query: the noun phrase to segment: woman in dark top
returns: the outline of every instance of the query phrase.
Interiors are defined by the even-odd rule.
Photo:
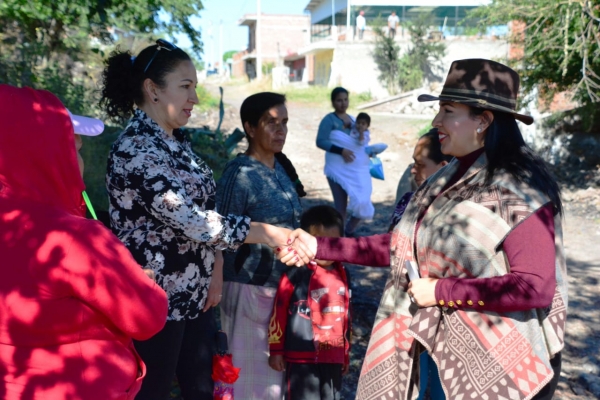
[[[567,280],[561,226],[562,205],[558,186],[541,159],[525,143],[515,120],[530,124],[533,118],[515,112],[519,81],[518,73],[503,65],[489,60],[474,59],[454,61],[440,96],[420,95],[419,101],[440,100],[440,109],[432,124],[438,129],[442,152],[456,157],[450,164],[432,176],[418,189],[393,233],[354,240],[314,238],[300,231],[294,234],[311,247],[318,258],[368,265],[391,265],[392,270],[380,304],[358,387],[357,399],[380,399],[383,392],[394,398],[407,398],[418,388],[418,353],[427,350],[437,364],[446,398],[492,398],[551,399],[559,379],[567,308]],[[409,267],[422,277],[409,282],[406,274]]]
[[[241,119],[249,145],[247,150],[228,163],[217,186],[217,205],[223,213],[248,215],[254,221],[259,221],[290,229],[298,228],[302,209],[299,197],[304,194],[292,165],[281,152],[285,143],[287,132],[288,115],[284,96],[276,93],[265,92],[253,95],[244,100],[240,110]],[[278,261],[269,246],[259,245],[242,245],[237,252],[225,252],[223,299],[221,306],[222,329],[228,334],[230,348],[236,359],[236,366],[241,368],[239,379],[234,384],[235,397],[250,400],[280,400],[282,395],[283,374],[268,367],[268,341],[269,319],[280,277],[287,267]]]
[[[148,46],[136,58],[127,52],[114,52],[106,62],[102,104],[109,117],[124,119],[132,118],[123,132],[112,146],[107,167],[107,188],[109,195],[109,210],[112,229],[142,266],[155,271],[157,283],[168,293],[169,312],[165,328],[150,340],[136,343],[136,348],[147,365],[148,372],[138,398],[163,400],[168,397],[173,376],[177,375],[184,399],[213,399],[212,367],[212,347],[216,328],[211,306],[217,305],[221,297],[218,279],[211,285],[213,268],[219,268],[220,250],[237,248],[243,243],[267,243],[270,247],[285,244],[287,230],[251,221],[249,216],[217,213],[215,197],[216,187],[211,170],[193,151],[185,136],[179,129],[186,124],[198,99],[195,90],[197,83],[195,67],[185,52],[166,41],[158,40],[156,45]]]

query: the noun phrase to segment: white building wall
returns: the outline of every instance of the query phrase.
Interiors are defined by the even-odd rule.
[[[329,87],[342,86],[354,93],[370,92],[374,98],[383,98],[388,96],[387,89],[378,81],[379,71],[373,59],[372,52],[374,47],[374,43],[346,42],[337,42],[334,52]],[[461,39],[446,41],[446,54],[438,65],[438,70],[441,80],[444,80],[449,70],[452,61],[469,58],[480,58],[491,59],[501,62],[506,60],[508,53],[508,43],[503,40],[481,39],[466,39]],[[408,41],[399,42],[402,54],[406,51],[409,45]]]
[[[461,37],[456,39],[445,41],[446,47],[446,54],[443,58],[444,74],[444,79],[448,72],[452,61],[457,60],[471,58],[478,58],[491,59],[500,62],[506,62],[508,55],[509,45],[507,41],[503,40],[483,39],[477,39],[473,37]]]
[[[378,81],[379,71],[372,57],[373,43],[356,43],[338,42],[333,57],[331,77],[329,86],[342,86],[352,92],[357,93],[370,92],[373,97],[378,98],[382,98],[387,96],[387,89]]]

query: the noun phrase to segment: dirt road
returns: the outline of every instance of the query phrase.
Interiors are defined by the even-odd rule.
[[[600,204],[600,191],[591,189],[586,192],[565,192],[566,210],[564,222],[564,241],[568,260],[569,280],[569,311],[566,335],[566,346],[563,352],[563,370],[555,399],[600,399],[600,284],[600,211],[594,204]],[[361,226],[358,233],[362,235],[381,233],[386,230],[393,207],[399,178],[411,161],[412,149],[416,140],[418,130],[427,125],[428,121],[405,119],[400,116],[384,115],[373,115],[371,129],[372,143],[383,142],[390,146],[381,156],[386,177],[384,181],[374,180],[372,200],[376,209],[376,216],[374,220]],[[306,208],[316,204],[332,203],[331,193],[323,173],[324,155],[315,145],[315,138],[319,122],[329,109],[313,105],[290,103],[288,107],[289,115],[289,131],[284,151],[293,162],[308,193],[302,204]],[[351,371],[345,378],[344,399],[353,399],[362,360],[367,345],[374,316],[387,275],[387,269],[352,266],[354,314],[354,334]],[[235,109],[239,109],[242,99],[252,92],[242,87],[225,87],[225,101]],[[233,110],[223,127],[241,126],[238,117]]]

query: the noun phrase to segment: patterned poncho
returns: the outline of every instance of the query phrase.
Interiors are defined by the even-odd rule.
[[[496,174],[489,185],[485,183],[487,158],[483,153],[460,180],[439,194],[458,169],[458,160],[454,161],[434,175],[416,192],[401,221],[393,230],[390,257],[392,270],[379,307],[359,382],[356,399],[416,399],[418,395],[419,353],[427,349],[437,365],[447,399],[532,399],[554,376],[549,359],[563,348],[567,301],[567,279],[560,216],[555,216],[556,290],[551,306],[547,308],[504,313],[477,310],[477,302],[469,306],[464,299],[458,308],[436,307],[419,308],[409,300],[407,293],[406,260],[418,264],[422,278],[428,276],[430,267],[435,269],[435,274],[442,277],[487,278],[505,275],[511,271],[502,248],[503,241],[515,227],[549,202],[548,198],[504,173]],[[419,217],[423,215],[422,221],[415,240],[415,230]]]

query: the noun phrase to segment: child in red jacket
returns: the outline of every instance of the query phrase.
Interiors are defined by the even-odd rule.
[[[269,326],[269,345],[270,349],[269,366],[278,371],[286,371],[285,400],[339,399],[343,374],[349,370],[350,326],[349,311],[350,293],[347,275],[344,266],[338,262],[316,260],[302,268],[291,268],[281,277]],[[340,237],[343,232],[343,218],[333,207],[323,205],[314,207],[305,212],[301,219],[301,228],[315,236]]]

